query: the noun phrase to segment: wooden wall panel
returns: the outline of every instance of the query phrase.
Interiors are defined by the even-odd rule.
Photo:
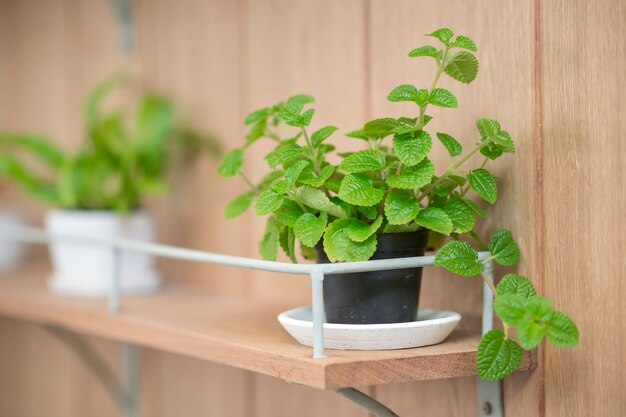
[[[245,103],[248,111],[273,104],[295,94],[304,93],[314,95],[316,112],[310,131],[329,124],[340,127],[337,136],[361,126],[365,119],[366,86],[365,81],[365,41],[364,2],[359,0],[341,1],[295,2],[287,0],[249,0],[246,6],[247,30],[247,52],[244,64],[247,70]],[[288,386],[281,380],[255,375],[255,408],[259,416],[285,417],[296,414],[306,416],[325,415],[364,416],[363,412],[346,400],[331,393],[298,386]],[[294,305],[310,304],[310,286],[308,278],[256,272],[251,273],[253,279],[251,288],[254,295],[259,297],[284,299],[287,293]],[[261,158],[271,145],[258,142],[248,154],[250,159],[247,174],[258,181],[267,171],[267,163]],[[249,235],[249,251],[256,255],[258,242],[264,229],[265,219],[254,217]],[[349,149],[349,143],[343,146]]]
[[[624,225],[625,155],[623,136],[626,131],[626,122],[623,116],[626,81],[624,70],[626,59],[626,6],[622,0],[604,1],[542,1],[543,126],[545,212],[545,291],[557,306],[570,314],[579,325],[581,336],[580,345],[574,349],[547,348],[545,358],[545,396],[546,416],[622,416],[626,414],[624,355],[626,305]]]

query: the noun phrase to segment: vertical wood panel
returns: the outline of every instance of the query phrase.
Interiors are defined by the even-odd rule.
[[[361,126],[365,119],[365,102],[366,98],[364,60],[365,47],[364,2],[360,0],[341,1],[295,2],[287,0],[249,0],[247,6],[247,57],[245,63],[247,70],[246,106],[248,111],[273,104],[294,94],[305,93],[314,95],[316,112],[311,129],[331,124],[341,128],[336,136]],[[259,417],[268,416],[276,417],[297,415],[310,416],[329,415],[366,416],[361,410],[333,393],[297,386],[289,386],[277,379],[255,375],[255,409]],[[252,289],[254,296],[284,299],[288,297],[296,305],[310,304],[310,284],[306,278],[285,276],[254,271]],[[249,163],[247,172],[252,178],[259,179],[268,171],[267,164],[262,158],[271,145],[258,142],[252,152],[248,152]],[[264,219],[254,216],[249,234],[251,252],[256,256],[258,243],[264,227]]]
[[[579,325],[581,336],[580,345],[573,349],[546,348],[545,362],[546,374],[546,416],[621,416],[626,414],[624,361],[624,326],[626,290],[624,284],[624,144],[623,137],[626,127],[623,111],[626,107],[623,95],[626,88],[624,69],[626,62],[626,6],[622,0],[607,1],[542,1],[543,119],[545,210],[546,292],[559,308],[570,314]]]

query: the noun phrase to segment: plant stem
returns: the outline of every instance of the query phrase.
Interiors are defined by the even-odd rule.
[[[320,169],[319,164],[317,158],[317,150],[313,148],[312,144],[308,135],[305,128],[301,126],[301,130],[306,141],[309,152],[311,156],[313,166],[316,173],[319,177],[320,171]]]
[[[446,61],[449,49],[449,47],[445,45],[443,52],[442,58],[438,63],[438,69],[432,82],[428,94],[429,96],[434,91],[445,66]],[[425,112],[428,105],[426,102],[423,106],[420,107],[420,112],[418,122],[418,126],[422,127],[424,119]]]
[[[465,155],[462,159],[458,161],[453,165],[426,190],[422,193],[418,201],[422,200],[431,192],[442,182],[449,176],[456,172],[457,169],[463,164],[471,157],[478,152],[485,146],[491,142],[490,138],[478,145],[471,151]]]
[[[488,285],[490,288],[492,292],[494,297],[496,296],[496,288],[494,284],[484,271],[480,273],[483,279]]]
[[[245,174],[241,171],[237,172],[250,187],[255,194],[258,194],[258,189]]]

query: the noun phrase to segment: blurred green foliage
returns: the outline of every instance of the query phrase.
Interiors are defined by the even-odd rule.
[[[128,86],[128,80],[123,77],[115,76],[98,85],[89,95],[84,106],[85,130],[86,137],[81,147],[74,153],[67,153],[47,138],[38,135],[0,132],[0,177],[5,177],[12,181],[28,194],[48,205],[65,209],[90,210],[113,210],[123,213],[136,209],[140,205],[142,197],[149,195],[164,195],[168,191],[166,176],[173,154],[181,151],[195,156],[205,151],[210,154],[217,154],[219,150],[214,142],[201,134],[177,123],[173,104],[157,94],[147,93],[140,96],[132,115],[126,114],[119,108],[105,110],[103,103],[112,91]]]

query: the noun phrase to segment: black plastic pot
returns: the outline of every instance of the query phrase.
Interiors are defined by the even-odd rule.
[[[357,324],[371,324],[409,322],[415,320],[418,305],[421,280],[422,268],[354,273],[338,275],[326,275],[324,281],[324,296],[326,319],[328,323]],[[427,245],[428,232],[424,230],[419,232],[379,234],[377,249],[371,260],[422,256]],[[316,248],[318,263],[327,263],[329,261],[320,243]]]

